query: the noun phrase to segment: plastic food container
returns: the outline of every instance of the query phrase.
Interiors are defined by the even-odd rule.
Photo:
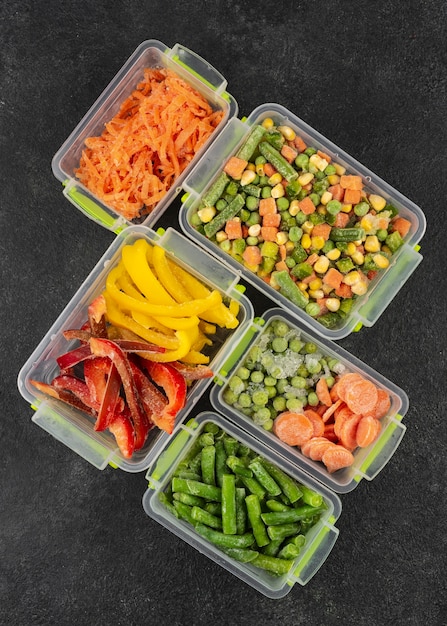
[[[101,135],[105,126],[119,110],[121,104],[131,93],[143,77],[145,68],[162,68],[171,69],[193,87],[208,101],[212,108],[223,112],[222,120],[215,130],[174,184],[150,214],[139,221],[147,226],[152,226],[179,192],[184,179],[221,131],[229,119],[237,114],[237,104],[233,97],[225,91],[227,82],[219,72],[198,55],[178,43],[171,49],[158,40],[149,40],[140,44],[121,69],[91,107],[55,155],[52,164],[54,174],[64,185],[64,194],[70,202],[90,218],[112,231],[117,232],[131,223],[111,208],[103,203],[75,178],[75,170],[78,166],[86,138]]]
[[[356,488],[361,479],[373,480],[394,454],[406,430],[402,420],[408,410],[409,404],[406,393],[373,369],[336,344],[320,337],[310,329],[297,323],[293,315],[279,308],[269,309],[261,318],[255,319],[240,342],[237,350],[233,351],[215,377],[216,383],[211,390],[210,397],[213,406],[230,420],[235,421],[255,437],[264,442],[273,450],[337,493],[346,493]],[[355,460],[351,466],[330,474],[321,462],[312,460],[304,455],[299,448],[284,443],[273,433],[256,424],[253,419],[226,402],[225,393],[232,375],[244,363],[251,348],[260,345],[270,324],[276,320],[285,321],[291,329],[298,332],[303,343],[312,342],[318,347],[318,352],[328,359],[333,358],[344,368],[344,372],[357,372],[388,393],[391,401],[390,407],[386,415],[381,420],[382,429],[377,439],[366,448],[358,448],[353,452]]]
[[[376,175],[285,108],[277,104],[264,104],[256,108],[243,122],[236,118],[230,120],[223,132],[207,153],[205,158],[184,181],[183,188],[187,191],[180,212],[180,223],[183,231],[218,258],[242,274],[244,278],[281,306],[290,311],[298,320],[307,322],[316,333],[335,340],[343,338],[363,325],[372,326],[422,260],[418,244],[425,231],[425,218],[421,209]],[[361,176],[368,192],[380,195],[397,208],[400,215],[412,223],[404,243],[393,256],[387,269],[379,272],[366,293],[356,299],[350,313],[334,328],[327,328],[266,283],[253,272],[247,269],[218,246],[196,230],[191,222],[193,215],[197,212],[202,196],[217,178],[228,158],[236,153],[247,137],[252,126],[263,122],[267,118],[272,118],[276,125],[289,125],[311,146],[331,156],[336,162],[345,167],[348,173]]]
[[[214,370],[218,370],[222,362],[237,344],[253,316],[253,306],[237,284],[237,276],[177,231],[170,229],[158,234],[154,231],[142,226],[131,226],[120,233],[102,257],[21,369],[18,378],[18,386],[21,394],[36,411],[32,418],[34,422],[99,469],[103,469],[109,464],[128,472],[145,471],[158,452],[162,431],[153,427],[144,446],[129,459],[125,458],[118,449],[113,435],[107,431],[96,432],[93,427],[94,421],[86,414],[40,392],[30,383],[31,378],[50,385],[53,378],[59,374],[59,367],[54,359],[78,345],[77,341],[67,341],[62,334],[63,330],[80,328],[87,319],[87,309],[90,302],[104,290],[106,276],[119,261],[123,247],[141,238],[162,247],[170,257],[209,287],[218,290],[224,296],[239,302],[238,327],[216,336],[209,366]],[[195,381],[189,389],[185,408],[180,411],[177,417],[177,424],[189,413],[210,383],[212,378]]]
[[[338,536],[338,530],[334,525],[341,513],[341,503],[339,497],[299,469],[270,447],[252,435],[245,432],[245,425],[236,415],[233,424],[217,413],[205,412],[181,425],[173,439],[169,440],[157,460],[147,472],[149,487],[143,497],[143,507],[147,514],[175,534],[220,565],[263,594],[271,598],[281,598],[288,593],[296,582],[304,586],[325,562]],[[210,422],[216,424],[233,437],[267,460],[273,463],[300,483],[316,491],[323,496],[327,508],[319,520],[306,534],[306,542],[288,574],[275,575],[246,563],[241,563],[228,556],[218,548],[198,534],[191,525],[177,518],[162,505],[159,499],[160,492],[165,491],[177,464],[188,452],[201,433],[205,424]]]

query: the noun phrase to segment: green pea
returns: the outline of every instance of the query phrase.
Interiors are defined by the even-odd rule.
[[[236,403],[239,396],[230,389],[227,389],[224,393],[224,400],[230,405],[232,405]]]
[[[230,380],[228,384],[229,388],[234,392],[237,394],[241,393],[245,388],[245,385],[243,381],[239,376],[235,375],[230,379]]]
[[[309,156],[305,153],[300,153],[295,159],[295,164],[298,169],[305,170],[307,169],[309,162]]]
[[[294,338],[289,343],[289,349],[294,352],[299,353],[302,349],[304,344],[303,343],[300,339]]]
[[[291,380],[291,385],[297,389],[304,389],[307,387],[307,383],[305,378],[301,376],[294,376]]]
[[[362,201],[354,206],[354,212],[357,216],[361,217],[365,215],[369,212],[369,208],[370,208],[368,203],[364,201]]]
[[[264,430],[271,431],[273,427],[273,419],[267,419],[262,426]]]
[[[320,312],[320,307],[318,303],[314,302],[310,302],[310,303],[306,305],[305,309],[306,313],[312,317],[317,317]]]
[[[338,214],[341,211],[342,205],[340,201],[333,199],[326,204],[326,209],[329,214],[334,215]]]
[[[272,348],[275,352],[279,353],[283,352],[287,349],[288,345],[288,341],[283,337],[276,337],[272,342]]]
[[[231,249],[231,241],[227,239],[219,243],[220,248],[224,251],[224,252],[229,253]]]
[[[300,411],[303,409],[304,403],[303,405],[303,400],[300,398],[291,398],[286,401],[286,406],[289,411]]]
[[[311,193],[310,195],[309,193],[309,197],[312,201],[315,206],[319,206],[318,205],[320,202],[320,198],[319,194],[315,193]]]
[[[264,199],[271,197],[271,187],[267,186],[262,187],[261,193],[261,197]]]
[[[276,380],[274,377],[270,376],[266,376],[264,379],[264,385],[267,386],[275,386],[277,381]]]
[[[255,383],[261,383],[264,379],[264,375],[262,371],[256,370],[250,373],[250,380]]]
[[[270,411],[268,407],[264,407],[259,409],[258,409],[253,416],[253,421],[258,425],[262,425],[266,420],[271,419],[271,416]]]
[[[292,226],[289,230],[289,239],[294,242],[300,241],[303,234],[303,232],[301,228],[297,226]]]
[[[275,397],[277,392],[276,390],[276,386],[266,386],[265,389],[268,395],[269,399],[271,399]]]
[[[228,203],[222,198],[218,200],[215,205],[216,210],[220,212],[221,211],[226,207]]]
[[[289,327],[286,322],[279,320],[275,320],[277,321],[274,321],[272,326],[275,334],[278,337],[285,337],[285,335],[290,331]]]
[[[316,361],[312,362],[309,362],[307,365],[308,372],[311,374],[315,374],[319,373],[322,369],[322,366],[320,362]]]
[[[253,211],[257,209],[259,205],[259,199],[253,196],[247,196],[246,201],[245,200],[246,207],[249,211]]]
[[[311,406],[317,406],[319,402],[317,395],[315,392],[311,392],[310,394],[309,392],[307,399],[307,403]]]
[[[280,211],[288,209],[289,205],[290,204],[288,199],[284,196],[277,199],[276,202],[278,210]]]
[[[269,399],[268,396],[267,392],[263,390],[258,390],[252,393],[252,400],[253,404],[260,406],[263,406],[267,404]]]
[[[286,399],[282,396],[276,396],[273,400],[273,406],[277,411],[281,412],[285,410],[286,406]]]
[[[334,165],[330,164],[328,164],[324,170],[324,174],[327,176],[333,175],[336,174],[336,169]]]
[[[317,352],[318,348],[318,347],[315,343],[311,342],[306,342],[304,346],[304,349],[305,353],[310,354]]]
[[[281,379],[277,381],[276,389],[277,389],[278,394],[284,394],[285,392],[286,387],[288,387],[289,383],[290,382],[286,379]]]
[[[238,403],[242,406],[240,407],[246,408],[250,407],[252,403],[252,399],[248,393],[244,392],[245,393],[241,393],[238,399]]]

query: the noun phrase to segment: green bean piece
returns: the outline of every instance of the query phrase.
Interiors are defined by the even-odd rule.
[[[170,501],[165,492],[160,492],[158,497],[160,502],[164,505],[167,510],[176,517],[179,517],[178,513],[175,507],[171,501]]]
[[[262,519],[260,500],[254,493],[245,498],[245,501],[247,509],[247,513],[257,545],[262,547],[268,544],[270,540],[267,531],[266,527]]]
[[[194,472],[191,470],[184,470],[175,474],[177,477],[186,479],[199,480],[200,482],[201,477],[201,473]]]
[[[275,281],[279,288],[280,293],[283,295],[294,304],[300,308],[305,308],[308,303],[308,299],[299,288],[290,276],[287,270],[281,270],[272,272],[272,279]]]
[[[252,477],[253,473],[244,463],[239,457],[233,455],[227,456],[226,462],[227,466],[236,474],[239,476]]]
[[[306,539],[305,535],[301,534],[297,534],[289,539],[287,541],[288,544],[292,544],[300,548],[306,543]]]
[[[278,500],[274,499],[270,499],[265,502],[265,503],[267,507],[270,511],[286,511],[291,510],[291,507]]]
[[[269,544],[268,544],[262,548],[262,553],[269,556],[277,556],[281,548],[284,541],[284,536],[283,538],[282,536],[278,538],[273,540],[271,539]]]
[[[191,510],[191,516],[194,521],[202,523],[210,527],[218,530],[222,529],[222,521],[220,517],[216,516],[201,508],[197,506],[193,506]]]
[[[203,506],[204,502],[203,498],[187,493],[177,492],[173,492],[173,500],[176,500],[188,505],[189,506]]]
[[[290,559],[293,560],[299,555],[301,548],[291,543],[289,543],[284,546],[280,550],[277,555],[278,558],[286,559]]]
[[[254,560],[258,556],[259,552],[257,551],[245,548],[222,548],[223,552],[232,558],[240,562],[244,563],[248,563]]]
[[[235,474],[224,474],[223,477],[221,492],[222,514],[222,529],[224,534],[231,535],[235,535],[237,531],[236,516],[236,497]]]
[[[217,486],[222,487],[222,477],[226,470],[226,461],[227,455],[224,447],[224,443],[222,439],[216,440],[215,447],[216,454],[215,459],[215,466],[216,482]]]
[[[227,456],[236,455],[237,455],[238,450],[239,446],[239,442],[234,438],[229,436],[230,435],[226,435],[223,440],[225,451],[227,455]]]
[[[241,487],[236,487],[236,531],[238,535],[242,534],[246,531],[247,523],[247,513],[246,506],[245,502],[246,492],[245,488]]]
[[[236,216],[245,204],[244,196],[237,194],[231,202],[209,222],[205,224],[204,229],[205,235],[209,238],[213,237],[217,232],[223,228],[226,222]]]
[[[298,501],[302,495],[302,486],[300,485],[292,478],[272,463],[263,458],[262,463],[270,474],[278,484],[283,492],[291,503]]]
[[[247,138],[236,154],[237,157],[244,160],[249,161],[257,148],[259,143],[265,134],[265,128],[260,125],[254,125],[251,130]]]
[[[267,526],[267,532],[269,537],[272,541],[281,539],[282,541],[287,537],[295,535],[299,533],[301,529],[300,523],[295,522],[291,523],[284,524]]]
[[[177,512],[177,517],[193,525],[195,522],[192,517],[191,512],[193,508],[179,501],[175,500],[173,505]]]
[[[217,516],[221,516],[221,503],[219,502],[214,501],[210,501],[204,503],[202,508],[212,514]]]
[[[262,464],[259,458],[257,458],[250,462],[249,467],[253,472],[255,476],[258,481],[265,489],[269,495],[281,495],[281,488],[275,481],[269,473]]]
[[[210,432],[204,432],[199,436],[198,440],[202,448],[209,446],[214,445],[214,435]]]
[[[229,548],[248,548],[253,545],[254,541],[255,541],[253,533],[249,532],[242,535],[228,535],[216,530],[210,528],[199,522],[194,526],[197,533],[218,547]]]
[[[229,176],[224,172],[222,171],[219,175],[215,181],[202,197],[201,203],[206,207],[210,207],[214,206],[219,199],[230,180]]]
[[[202,448],[200,448],[200,452],[196,454],[196,456],[190,460],[189,465],[191,471],[200,474],[201,468],[201,452]]]
[[[221,501],[221,488],[201,482],[187,479],[182,479],[177,477],[173,477],[172,482],[172,488],[174,492],[183,492],[202,497],[208,500]]]
[[[365,232],[363,228],[332,228],[330,234],[330,240],[337,242],[348,242],[353,241],[360,240],[365,237]]]
[[[262,486],[255,478],[252,478],[241,476],[241,481],[250,492],[252,494],[256,495],[261,500],[263,500],[266,494],[266,490]]]
[[[213,422],[209,422],[204,425],[203,431],[204,429],[204,432],[210,433],[217,436],[220,430],[219,426],[215,423]]]
[[[316,508],[322,507],[324,503],[322,495],[306,486],[302,485],[301,487],[302,491],[302,500],[304,503]]]
[[[260,553],[251,563],[256,566],[266,570],[274,574],[279,575],[283,575],[289,572],[293,565],[294,561],[270,556]]]
[[[295,522],[303,520],[309,517],[312,517],[320,513],[324,510],[324,507],[317,508],[307,505],[301,507],[288,510],[289,511],[274,511],[263,513],[261,516],[265,524],[269,526]]]
[[[298,177],[298,173],[286,159],[281,155],[279,151],[266,141],[262,141],[259,145],[259,151],[288,182],[290,182]]]
[[[201,462],[202,482],[211,485],[216,485],[215,476],[215,463],[216,451],[214,445],[206,445],[202,450]]]

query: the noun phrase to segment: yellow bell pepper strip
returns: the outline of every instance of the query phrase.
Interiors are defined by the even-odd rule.
[[[167,260],[165,250],[159,246],[154,246],[152,249],[152,264],[158,279],[161,282],[163,286],[178,303],[188,302],[192,299],[190,294],[183,286],[172,271],[170,265]]]
[[[192,344],[195,338],[193,334],[191,334],[191,330],[177,330],[175,334],[179,344],[177,349],[173,350],[168,350],[163,353],[155,353],[151,354],[150,359],[151,361],[161,363],[167,363],[172,361],[181,360],[190,352]]]
[[[125,313],[117,306],[112,298],[105,291],[104,296],[106,300],[107,310],[107,316],[108,320],[112,325],[129,330],[139,337],[144,339],[149,342],[163,347],[169,350],[174,350],[178,348],[179,344],[178,338],[175,335],[169,336],[152,329],[146,328],[137,322],[131,317]]]
[[[123,265],[133,282],[139,290],[146,298],[148,302],[159,305],[171,305],[176,302],[168,293],[152,271],[147,261],[146,251],[149,246],[147,242],[143,239],[139,239],[132,245],[127,245],[123,247],[121,252]]]
[[[211,291],[207,297],[190,301],[182,304],[166,305],[155,304],[135,299],[119,290],[116,283],[121,271],[119,267],[115,267],[109,273],[106,280],[106,290],[108,294],[116,303],[125,310],[136,310],[150,316],[188,317],[194,315],[200,316],[203,313],[218,306],[222,303],[222,295],[216,290]]]
[[[193,365],[207,365],[210,361],[210,357],[203,354],[202,352],[191,349],[187,355],[180,360],[184,363],[187,363]]]

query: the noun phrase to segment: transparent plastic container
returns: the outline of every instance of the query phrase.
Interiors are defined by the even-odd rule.
[[[167,441],[165,436],[165,446],[155,463],[151,465],[146,476],[150,485],[143,497],[143,508],[147,514],[176,535],[236,576],[266,596],[276,599],[283,597],[290,592],[295,583],[304,585],[312,578],[327,559],[337,539],[339,532],[334,525],[341,514],[342,506],[338,496],[303,472],[255,436],[245,433],[245,425],[237,416],[232,424],[221,415],[211,412],[204,412],[180,426],[173,438]],[[295,560],[289,573],[278,576],[247,563],[241,563],[230,557],[197,533],[191,525],[176,517],[165,508],[158,497],[161,492],[166,490],[178,462],[182,460],[201,433],[204,425],[210,422],[216,424],[234,438],[277,466],[300,483],[312,489],[322,495],[327,507],[319,520],[306,534],[306,542],[299,555]]]
[[[181,189],[182,182],[224,127],[230,118],[236,115],[238,109],[236,101],[226,90],[227,82],[219,72],[197,54],[178,44],[171,48],[156,39],[142,42],[91,107],[54,156],[52,163],[53,173],[64,185],[64,194],[68,200],[88,217],[111,231],[118,232],[131,223],[110,207],[106,205],[76,179],[75,170],[79,164],[86,137],[101,135],[105,126],[119,110],[121,104],[131,93],[143,77],[145,68],[167,68],[173,71],[193,87],[208,101],[212,108],[223,112],[223,119],[195,157],[151,212],[139,221],[146,226],[152,226],[163,213]]]
[[[408,410],[409,402],[405,392],[379,373],[336,344],[319,336],[311,329],[300,324],[291,313],[276,307],[265,312],[263,316],[255,319],[238,345],[225,362],[215,378],[216,383],[209,394],[213,407],[230,420],[236,422],[258,439],[264,442],[274,451],[337,493],[346,493],[354,490],[362,479],[373,480],[392,457],[404,436],[406,428],[402,420]],[[320,353],[326,357],[335,359],[343,366],[346,372],[357,372],[388,393],[391,401],[390,407],[386,415],[380,420],[382,427],[378,438],[366,448],[357,448],[353,453],[355,459],[353,465],[330,474],[322,462],[312,460],[304,455],[299,448],[284,443],[273,433],[256,424],[253,419],[225,401],[225,394],[230,378],[244,362],[251,348],[258,345],[269,326],[275,320],[285,321],[290,328],[298,332],[302,341],[316,344]]]
[[[212,254],[237,271],[249,282],[285,309],[291,311],[298,320],[305,321],[316,333],[337,341],[363,326],[372,326],[377,320],[422,260],[419,250],[419,243],[425,231],[426,221],[421,209],[391,186],[281,105],[269,103],[258,107],[243,121],[236,118],[231,120],[203,159],[185,180],[182,186],[187,193],[182,197],[183,202],[179,217],[182,230]],[[389,267],[379,273],[371,283],[366,294],[357,298],[351,311],[336,328],[326,328],[248,269],[195,229],[191,222],[193,215],[197,212],[201,198],[217,178],[228,158],[236,153],[249,134],[252,126],[263,122],[267,118],[272,118],[276,125],[289,125],[310,145],[331,156],[338,163],[345,167],[348,173],[362,176],[367,192],[381,195],[398,209],[400,215],[411,222],[411,227],[401,247],[392,257]]]
[[[49,384],[60,371],[55,358],[80,345],[76,340],[67,341],[62,334],[63,330],[80,328],[87,319],[87,309],[90,302],[104,290],[106,277],[119,260],[124,246],[142,238],[165,249],[167,255],[210,288],[218,290],[224,296],[239,302],[238,325],[236,329],[218,333],[210,355],[210,368],[217,371],[239,341],[253,317],[253,307],[238,283],[238,276],[180,233],[170,228],[159,233],[142,226],[130,226],[118,235],[20,370],[18,377],[18,387],[22,395],[35,410],[33,421],[97,468],[102,470],[109,464],[128,472],[144,471],[158,454],[162,432],[157,428],[152,428],[144,446],[129,459],[125,458],[118,449],[115,439],[109,431],[94,431],[94,419],[86,414],[40,392],[30,383],[32,379]],[[177,424],[192,410],[213,379],[207,378],[195,382],[189,387],[185,408],[180,411],[177,417]]]

